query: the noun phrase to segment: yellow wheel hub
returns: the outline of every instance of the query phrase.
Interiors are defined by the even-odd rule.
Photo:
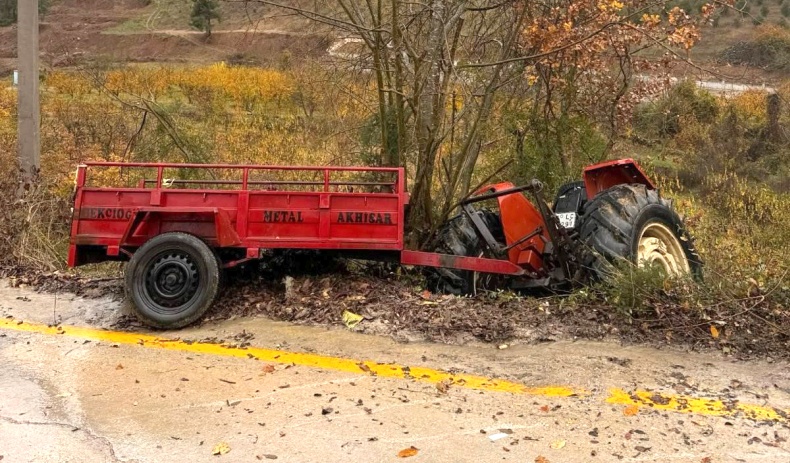
[[[670,276],[678,276],[690,273],[689,263],[679,239],[668,227],[659,223],[653,223],[644,228],[639,239],[637,262],[640,267],[656,267],[662,269]]]

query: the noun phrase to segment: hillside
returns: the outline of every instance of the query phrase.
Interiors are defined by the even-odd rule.
[[[221,2],[222,19],[209,40],[189,26],[191,0],[54,0],[49,12],[41,21],[43,63],[49,67],[73,66],[85,61],[118,62],[190,62],[239,61],[255,64],[275,64],[287,59],[319,56],[325,53],[332,41],[332,32],[300,16],[254,3]],[[723,51],[736,44],[751,38],[758,23],[788,25],[784,14],[790,13],[790,0],[759,0],[741,5],[743,12],[723,11],[703,33],[702,41],[690,54],[690,60],[716,72],[706,76],[693,66],[679,66],[676,72],[678,77],[725,80],[744,83],[775,84],[784,77],[783,73],[767,72],[761,69],[727,65],[718,61]],[[13,27],[0,28],[0,75],[7,75],[14,67],[16,32]]]
[[[59,0],[54,2],[41,24],[41,43],[43,64],[49,67],[73,66],[86,61],[117,62],[194,62],[201,63],[228,60],[243,60],[250,63],[269,64],[278,62],[286,57],[307,57],[323,54],[331,43],[325,32],[309,27],[301,21],[292,17],[275,16],[271,20],[261,19],[263,11],[256,9],[245,10],[241,5],[223,4],[223,19],[210,39],[206,40],[202,33],[188,28],[189,0]],[[16,29],[12,26],[0,28],[0,75],[8,74],[14,67],[16,51]],[[254,22],[247,19],[248,13],[257,15],[258,20]]]

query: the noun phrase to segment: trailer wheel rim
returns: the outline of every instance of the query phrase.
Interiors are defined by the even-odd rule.
[[[638,266],[643,267],[651,267],[660,269],[670,276],[678,276],[690,273],[690,266],[682,246],[675,233],[663,224],[654,222],[646,226],[641,233],[638,245]]]
[[[198,267],[193,257],[189,253],[181,251],[174,251],[160,254],[151,261],[146,272],[145,287],[145,292],[148,297],[155,305],[154,309],[161,313],[171,313],[176,312],[195,297],[198,291],[199,277]]]

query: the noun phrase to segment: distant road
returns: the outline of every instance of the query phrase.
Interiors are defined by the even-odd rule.
[[[740,84],[723,81],[695,80],[695,83],[698,87],[718,95],[725,96],[735,96],[745,92],[754,90],[763,91],[767,93],[776,93],[776,88],[764,85],[758,85]],[[645,81],[656,79],[652,76],[640,75],[635,78]],[[669,79],[672,85],[679,83],[682,79],[674,77]]]
[[[776,93],[776,88],[763,85],[751,85],[730,83],[726,82],[706,81],[696,81],[697,86],[713,93],[726,96],[737,95],[750,90],[758,90],[770,93]]]

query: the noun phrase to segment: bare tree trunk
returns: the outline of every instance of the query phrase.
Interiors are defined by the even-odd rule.
[[[416,124],[417,143],[419,147],[417,169],[414,188],[412,194],[412,207],[409,219],[413,231],[420,234],[430,229],[433,205],[431,190],[439,144],[437,129],[440,125],[440,118],[443,113],[443,108],[439,106],[444,100],[441,93],[441,83],[442,79],[441,58],[445,44],[444,27],[444,17],[446,13],[445,0],[432,0],[430,10],[430,29],[428,41],[430,47],[424,63],[427,67],[422,85],[422,91],[418,93]]]

